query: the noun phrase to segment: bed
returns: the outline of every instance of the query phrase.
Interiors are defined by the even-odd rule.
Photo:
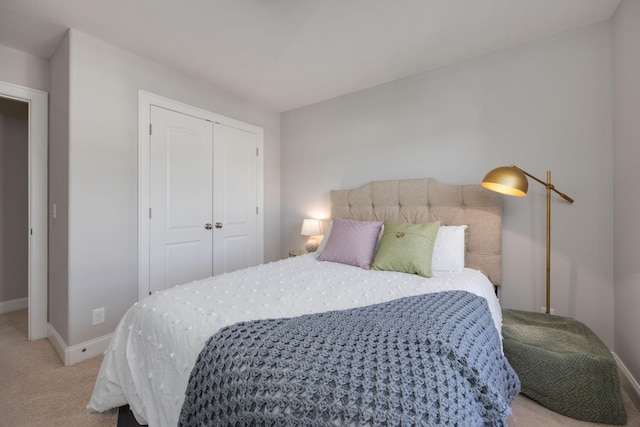
[[[357,189],[331,191],[333,228],[320,251],[178,286],[152,295],[138,302],[124,315],[106,352],[88,408],[92,411],[102,412],[128,404],[138,422],[152,426],[198,425],[408,425],[506,425],[509,407],[519,390],[519,382],[503,354],[501,343],[501,313],[494,287],[501,285],[501,197],[476,185],[444,185],[432,179],[375,181]],[[434,247],[432,277],[397,271],[378,271],[324,259],[340,234],[338,224],[383,222],[421,226],[438,220],[438,234],[446,227],[458,235],[453,246]],[[385,232],[379,232],[376,250],[382,251]],[[447,268],[447,262],[459,263],[461,249],[463,266]],[[398,358],[403,345],[411,355]],[[393,231],[396,238],[405,233]]]

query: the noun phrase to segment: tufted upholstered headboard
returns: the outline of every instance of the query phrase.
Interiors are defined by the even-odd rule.
[[[488,190],[479,185],[454,185],[442,184],[431,178],[419,179],[375,181],[356,189],[331,191],[331,216],[351,219],[393,222],[421,223],[440,220],[442,225],[467,225],[465,240],[466,245],[465,266],[480,270],[486,274],[494,285],[500,285],[502,281],[502,258],[501,254],[502,232],[502,199],[500,194]]]

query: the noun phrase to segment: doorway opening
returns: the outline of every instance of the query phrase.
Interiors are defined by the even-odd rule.
[[[11,312],[28,308],[28,146],[28,125],[29,105],[23,101],[0,97],[0,313]],[[24,334],[28,336],[28,329],[25,323]]]
[[[47,337],[47,252],[48,220],[47,115],[47,93],[0,81],[0,129],[2,143],[0,158],[1,167],[0,182],[2,213],[0,220],[1,245],[0,250],[3,266],[0,278],[0,310],[8,312],[24,308],[25,302],[28,309],[28,340],[35,340]]]

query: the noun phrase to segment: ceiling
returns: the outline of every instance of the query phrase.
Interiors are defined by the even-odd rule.
[[[0,44],[47,58],[51,56],[67,28],[73,28],[133,52],[275,111],[282,112],[430,70],[449,64],[607,19],[612,16],[621,0],[100,0],[0,0]]]

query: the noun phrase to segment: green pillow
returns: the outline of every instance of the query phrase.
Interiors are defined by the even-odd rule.
[[[416,224],[402,223],[385,223],[383,235],[371,269],[375,270],[394,271],[420,275],[426,277],[432,277],[431,265],[434,245],[440,224],[440,220],[429,223]]]

